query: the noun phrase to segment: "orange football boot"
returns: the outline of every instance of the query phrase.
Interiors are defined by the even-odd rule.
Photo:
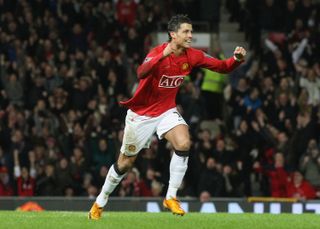
[[[95,202],[91,208],[88,215],[88,218],[94,220],[99,220],[101,217],[103,210],[103,208],[98,206],[96,202]]]
[[[168,209],[169,210],[174,214],[182,216],[185,214],[185,211],[181,208],[180,203],[181,202],[176,199],[177,198],[174,198],[170,199],[164,199],[163,204],[164,208]]]

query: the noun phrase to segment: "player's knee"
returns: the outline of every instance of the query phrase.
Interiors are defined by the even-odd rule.
[[[116,163],[115,162],[115,167],[117,167],[116,173],[117,172],[119,174],[124,174],[130,170],[133,166],[136,158],[138,156],[128,156],[122,153],[120,153],[119,157]]]
[[[127,159],[119,161],[115,164],[117,164],[118,173],[120,174],[124,174],[125,173],[132,168],[134,163],[133,161],[129,159]]]
[[[175,148],[176,150],[183,151],[189,151],[191,146],[191,141],[189,139],[185,139],[180,141],[176,144]]]
[[[120,172],[125,173],[132,168],[133,164],[129,161],[125,161],[127,162],[122,162],[122,163],[118,165],[119,171],[122,171]]]

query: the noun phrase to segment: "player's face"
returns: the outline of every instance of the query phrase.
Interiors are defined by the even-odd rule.
[[[193,30],[192,29],[192,25],[187,23],[184,23],[180,25],[180,27],[177,32],[174,32],[172,37],[174,42],[179,46],[180,46],[184,48],[188,48],[191,46],[192,38],[192,34]]]

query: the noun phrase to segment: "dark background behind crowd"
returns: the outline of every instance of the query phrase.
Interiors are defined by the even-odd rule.
[[[0,0],[0,196],[84,196],[95,197],[102,185],[109,168],[117,157],[121,145],[126,109],[117,102],[130,98],[137,83],[136,69],[152,46],[156,45],[152,33],[157,31],[158,23],[166,23],[171,16],[177,13],[186,13],[195,21],[206,21],[210,26],[210,30],[217,32],[222,1],[216,0],[145,1],[123,0],[114,1],[79,0]],[[183,197],[198,197],[204,201],[211,197],[234,197],[257,196],[294,197],[302,200],[320,197],[320,155],[319,150],[320,132],[320,8],[319,1],[305,0],[225,0],[224,4],[230,15],[229,21],[239,23],[239,30],[245,33],[250,53],[245,63],[230,75],[222,94],[222,108],[212,111],[207,104],[206,96],[210,96],[201,89],[204,73],[201,69],[196,69],[182,87],[177,98],[178,107],[189,124],[193,142],[189,164],[189,168],[179,193]],[[170,156],[173,151],[169,144],[154,137],[150,148],[141,152],[136,164],[112,195],[116,196],[162,196],[167,185]],[[219,58],[221,51],[208,53]]]

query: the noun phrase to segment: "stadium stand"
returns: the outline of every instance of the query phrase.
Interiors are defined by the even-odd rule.
[[[137,82],[136,69],[149,49],[155,44],[152,33],[156,31],[158,23],[165,23],[174,13],[187,13],[194,21],[207,20],[210,25],[210,32],[218,32],[219,17],[207,17],[199,13],[205,4],[219,1],[182,1],[86,0],[81,1],[61,0],[0,0],[0,196],[96,196],[108,170],[119,153],[123,131],[123,124],[126,111],[118,102],[131,96]],[[288,197],[303,199],[320,197],[319,169],[320,165],[320,7],[319,1],[303,0],[274,1],[270,0],[225,0],[230,16],[230,21],[239,23],[239,30],[244,32],[251,53],[242,67],[230,74],[224,92],[222,115],[214,116],[207,113],[205,95],[200,91],[204,75],[201,69],[197,69],[181,88],[177,101],[179,109],[189,124],[193,143],[190,155],[189,169],[178,195],[204,198],[257,196]],[[135,166],[112,196],[163,196],[168,179],[169,161],[172,149],[167,143],[154,138],[150,149],[141,152]],[[306,195],[301,184],[307,182],[310,195]],[[222,53],[208,53],[217,57]],[[211,13],[220,11],[213,8]]]

